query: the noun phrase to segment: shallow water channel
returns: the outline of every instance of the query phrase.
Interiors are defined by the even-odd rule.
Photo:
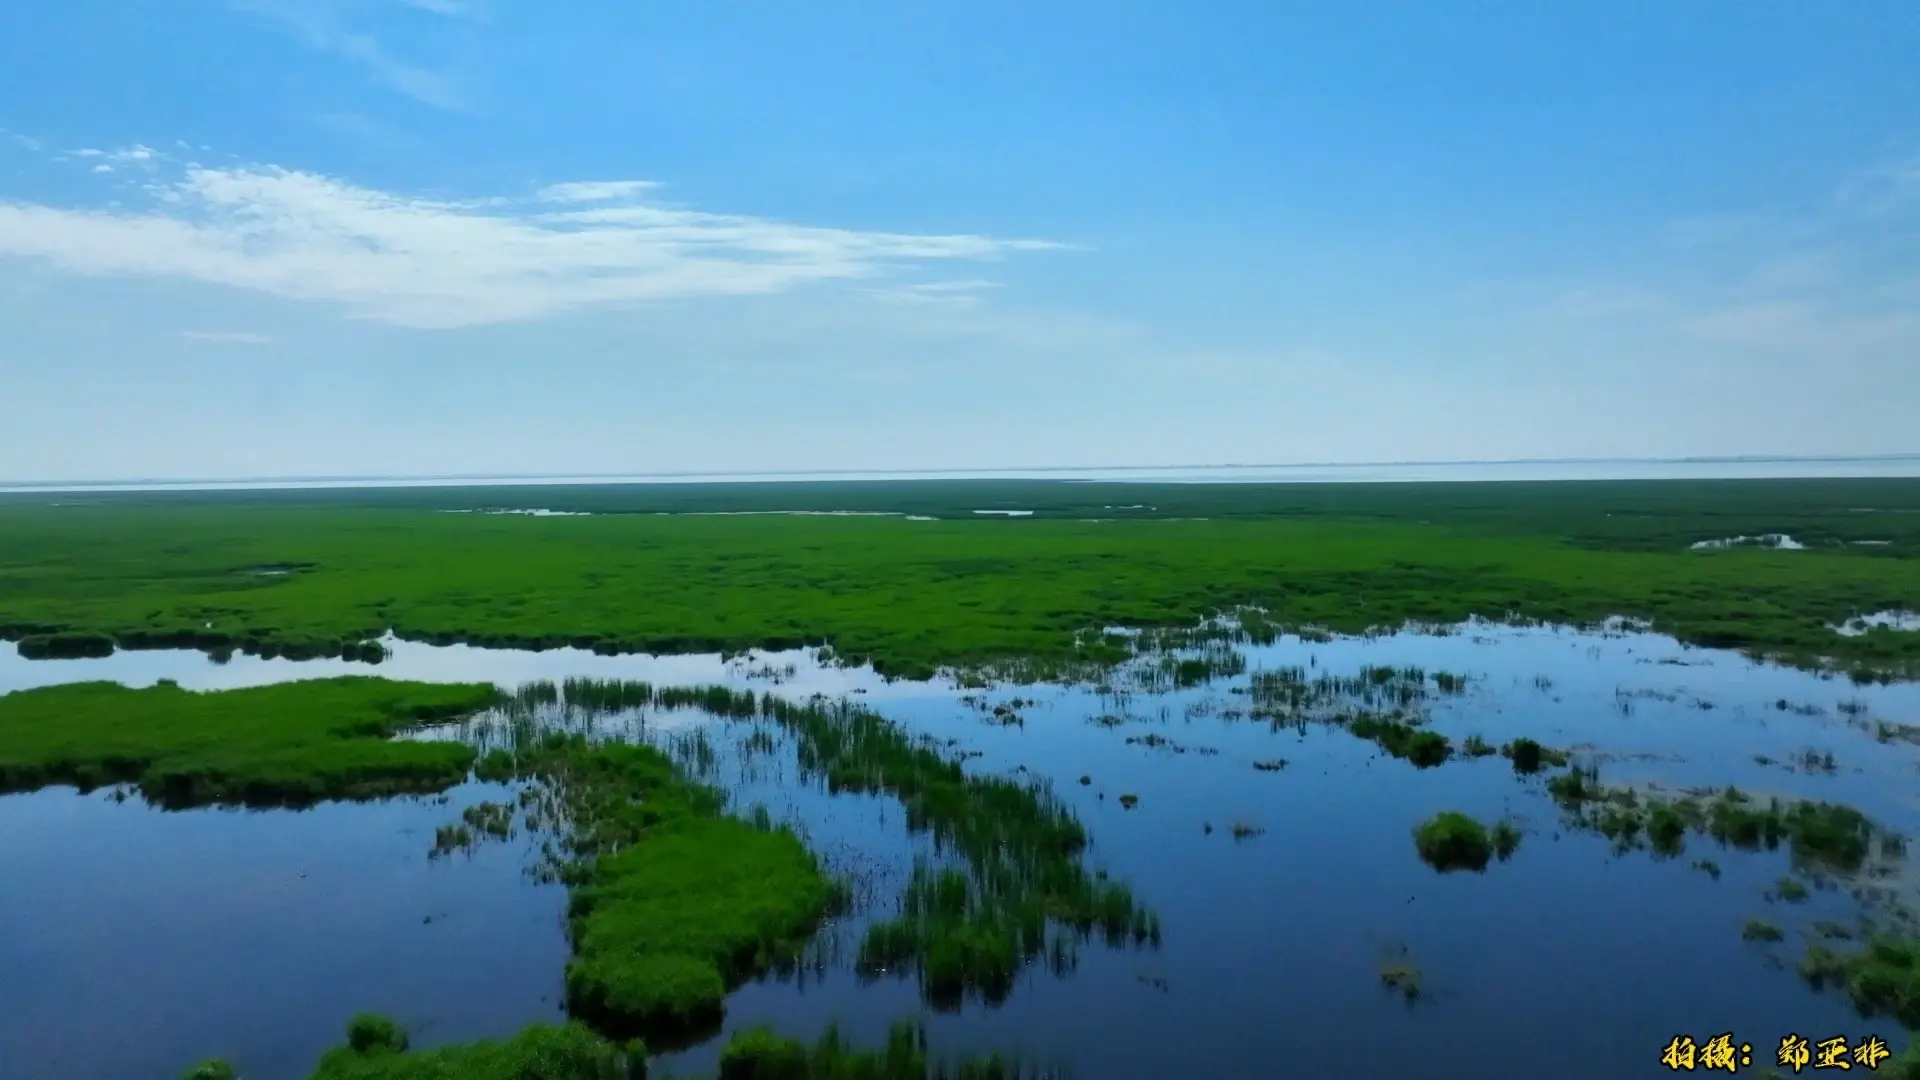
[[[1001,1049],[1098,1078],[1343,1076],[1626,1078],[1667,1074],[1658,1052],[1676,1033],[1751,1042],[1758,1073],[1782,1035],[1881,1035],[1897,1048],[1905,1037],[1891,1019],[1860,1019],[1842,995],[1811,991],[1792,970],[1816,921],[1852,922],[1862,910],[1851,881],[1824,879],[1798,904],[1768,897],[1791,863],[1787,851],[1742,852],[1690,835],[1684,854],[1664,859],[1568,826],[1541,784],[1494,755],[1420,770],[1336,725],[1277,726],[1249,717],[1252,679],[1283,667],[1346,676],[1375,665],[1467,675],[1466,689],[1428,703],[1428,725],[1459,744],[1471,733],[1497,745],[1521,734],[1598,762],[1608,783],[1735,785],[1753,794],[1843,801],[1906,836],[1920,829],[1920,744],[1920,685],[1862,686],[1678,644],[1655,634],[1473,625],[1451,631],[1235,646],[1248,671],[1187,686],[1123,677],[1103,687],[884,681],[867,670],[820,666],[808,653],[659,657],[441,647],[395,641],[384,665],[139,651],[96,660],[29,661],[0,652],[0,691],[91,679],[215,689],[357,672],[431,681],[642,680],[661,686],[722,683],[794,697],[845,695],[969,758],[968,767],[1048,780],[1089,827],[1092,864],[1129,883],[1165,927],[1159,947],[1084,946],[1070,972],[1031,966],[1004,1004],[928,1015],[937,1049]],[[470,782],[442,796],[292,810],[163,812],[112,792],[56,788],[0,800],[0,1072],[12,1079],[171,1077],[204,1056],[227,1055],[250,1080],[301,1080],[354,1012],[393,1014],[421,1045],[500,1034],[560,1015],[565,891],[533,879],[534,840],[523,835],[433,857],[434,830],[478,802],[509,798],[505,787]],[[891,798],[829,794],[802,779],[789,747],[748,746],[752,726],[680,710],[586,717],[556,706],[542,720],[656,739],[749,805],[795,823],[831,868],[855,883],[856,909],[825,935],[812,969],[747,985],[728,1000],[728,1029],[765,1021],[804,1037],[834,1021],[862,1040],[923,1009],[912,981],[859,978],[846,962],[863,920],[886,913],[921,845]],[[1437,873],[1416,856],[1410,830],[1446,808],[1523,826],[1520,850],[1482,872]],[[667,1058],[675,1073],[712,1071],[718,1041]],[[1385,965],[1418,969],[1417,1000],[1382,984]],[[1872,886],[1901,900],[1914,886],[1904,862]],[[498,725],[485,719],[421,736],[489,739]],[[1752,917],[1786,931],[1777,945],[1742,941]]]

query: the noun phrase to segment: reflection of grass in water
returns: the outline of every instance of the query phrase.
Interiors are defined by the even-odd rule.
[[[1324,672],[1311,676],[1307,668],[1296,665],[1260,671],[1251,676],[1248,689],[1252,704],[1251,718],[1270,722],[1276,727],[1314,722],[1339,722],[1360,716],[1384,714],[1385,719],[1398,720],[1430,703],[1435,697],[1462,694],[1469,683],[1466,677],[1443,672],[1429,673],[1419,667],[1363,666],[1354,675],[1342,676]]]
[[[432,791],[457,783],[466,773],[475,751],[458,741],[394,741],[393,734],[476,711],[495,701],[492,686],[407,683],[362,677],[344,677],[223,691],[191,692],[167,683],[137,690],[110,683],[70,684],[0,695],[0,790],[29,790],[55,783],[71,783],[84,789],[119,782],[137,783],[150,801],[175,807],[220,802],[303,806],[323,799],[377,797],[405,791]]]

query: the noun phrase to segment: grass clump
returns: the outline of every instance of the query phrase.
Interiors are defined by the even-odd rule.
[[[1545,765],[1564,766],[1568,761],[1568,756],[1564,752],[1547,748],[1531,738],[1518,737],[1502,748],[1502,753],[1509,758],[1516,773],[1529,774],[1537,772]]]
[[[390,1018],[380,1014],[364,1013],[351,1018],[347,1030],[347,1046],[353,1052],[361,1055],[378,1052],[401,1053],[409,1047],[408,1035]]]
[[[389,1019],[359,1016],[350,1029],[348,1043],[325,1053],[310,1080],[642,1080],[646,1075],[644,1047],[619,1048],[581,1025],[532,1025],[506,1040],[488,1040],[408,1052],[403,1035],[397,1042],[385,1039],[363,1040],[362,1021],[376,1021],[397,1034]]]
[[[1778,942],[1784,939],[1784,933],[1776,926],[1759,919],[1748,919],[1743,927],[1742,934],[1743,940],[1754,942]]]
[[[1782,876],[1777,880],[1771,893],[1771,897],[1790,903],[1799,903],[1805,901],[1810,894],[1805,884],[1790,876]]]
[[[1409,761],[1417,767],[1426,768],[1446,763],[1453,750],[1444,735],[1395,720],[1363,714],[1350,720],[1347,725],[1349,731],[1358,736],[1375,742],[1394,757]]]
[[[209,1059],[191,1068],[182,1075],[182,1080],[239,1080],[239,1075],[232,1065],[224,1059]]]
[[[943,1062],[930,1056],[924,1029],[916,1023],[902,1022],[892,1025],[883,1048],[860,1051],[848,1045],[836,1027],[830,1027],[813,1046],[777,1034],[764,1025],[736,1033],[721,1051],[718,1080],[1025,1080],[1042,1080],[1051,1073],[1030,1069],[999,1055]]]
[[[1444,811],[1424,822],[1415,830],[1414,839],[1421,858],[1436,870],[1442,872],[1461,870],[1483,871],[1493,854],[1493,845],[1487,829],[1473,818],[1456,811]]]
[[[1656,854],[1678,855],[1688,831],[1704,832],[1724,845],[1749,850],[1773,850],[1787,843],[1797,863],[1848,873],[1860,870],[1872,852],[1877,836],[1883,857],[1896,858],[1905,850],[1895,834],[1884,832],[1855,808],[1829,802],[1804,800],[1788,803],[1774,797],[1762,803],[1733,787],[1672,800],[1643,796],[1632,789],[1602,785],[1596,768],[1575,767],[1549,780],[1546,787],[1574,824],[1601,832],[1625,849],[1634,845],[1644,830]]]
[[[495,702],[496,690],[485,685],[437,685],[348,677],[198,693],[165,683],[140,690],[104,682],[61,685],[0,695],[0,790],[19,791],[65,782],[86,789],[113,783],[136,783],[151,802],[171,806],[229,803],[300,806],[326,799],[372,797],[402,792],[439,790],[462,780],[475,755],[470,747],[455,741],[395,741],[392,736],[408,729],[473,713]]]

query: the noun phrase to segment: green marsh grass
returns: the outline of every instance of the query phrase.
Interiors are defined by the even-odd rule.
[[[1027,491],[1048,508],[1015,527],[993,520],[906,522],[886,518],[680,517],[625,512],[561,520],[429,512],[479,494],[448,491],[65,496],[57,507],[28,496],[0,497],[0,548],[9,554],[0,601],[0,637],[103,633],[122,647],[182,647],[329,656],[390,629],[408,640],[672,653],[832,644],[835,656],[901,676],[1018,657],[1029,665],[1106,664],[1128,656],[1127,646],[1088,627],[1186,627],[1216,613],[1260,607],[1255,635],[1313,627],[1337,631],[1455,622],[1475,614],[1590,625],[1613,615],[1641,616],[1685,641],[1862,670],[1908,667],[1920,658],[1920,635],[1885,632],[1842,637],[1831,626],[1861,611],[1920,606],[1920,543],[1868,549],[1836,542],[1866,529],[1920,529],[1915,513],[1856,513],[1857,508],[1920,509],[1920,482],[1839,481],[1519,485],[1208,485],[1209,491],[1157,491],[1150,505],[1211,504],[1210,521],[1071,521],[1083,494],[1065,485]],[[732,485],[541,490],[541,500],[634,507],[850,500],[906,506],[958,500],[957,489],[898,483],[864,488]],[[1803,552],[1687,552],[1690,541],[1753,528],[1790,532],[1816,545]],[[292,565],[299,573],[263,576],[252,568]]]
[[[1776,926],[1759,919],[1748,919],[1743,926],[1742,937],[1745,941],[1770,943],[1784,940],[1784,933]]]
[[[463,779],[475,752],[461,743],[394,740],[394,734],[471,714],[496,701],[492,686],[405,683],[362,677],[345,677],[233,690],[192,692],[167,684],[137,690],[110,683],[71,684],[0,695],[0,790],[20,791],[61,783],[87,788],[120,783],[136,784],[150,801],[171,807],[207,804],[302,805],[328,799],[377,797],[396,793],[440,790]]]

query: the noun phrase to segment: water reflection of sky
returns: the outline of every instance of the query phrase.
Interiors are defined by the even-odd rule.
[[[438,681],[633,678],[664,685],[732,682],[792,696],[852,694],[910,727],[979,753],[969,767],[1045,776],[1088,822],[1096,864],[1131,882],[1167,927],[1160,951],[1086,949],[1073,978],[1031,973],[1005,1008],[933,1017],[935,1040],[1072,1061],[1082,1076],[1655,1076],[1657,1048],[1676,1033],[1734,1031],[1763,1049],[1788,1030],[1897,1036],[1890,1023],[1858,1021],[1841,998],[1809,994],[1789,970],[1812,921],[1851,914],[1844,892],[1819,890],[1805,905],[1770,904],[1762,894],[1787,867],[1785,853],[1743,855],[1695,838],[1680,859],[1611,853],[1603,839],[1563,831],[1554,805],[1496,757],[1419,771],[1336,729],[1283,730],[1218,714],[1247,705],[1233,681],[1117,702],[1080,687],[995,687],[983,699],[1029,698],[1022,726],[993,725],[949,683],[885,682],[866,670],[822,669],[798,652],[723,662],[716,656],[610,657],[569,649],[537,653],[397,643],[385,665],[236,657],[222,666],[191,652],[123,653],[104,660],[36,661],[0,654],[0,691],[96,677],[214,689],[352,672]],[[559,890],[524,881],[525,850],[512,844],[429,864],[431,831],[483,790],[469,784],[449,807],[409,801],[301,811],[165,813],[59,790],[0,799],[0,844],[10,855],[0,894],[0,1059],[119,1075],[164,1075],[203,1053],[234,1052],[257,1080],[297,1078],[355,1010],[384,1009],[421,1028],[423,1043],[503,1032],[551,1013],[565,954]],[[1408,635],[1243,649],[1253,670],[1296,664],[1347,675],[1367,664],[1414,665],[1472,676],[1469,692],[1436,705],[1432,724],[1447,734],[1595,749],[1608,779],[1681,785],[1735,783],[1748,790],[1847,802],[1907,834],[1920,824],[1920,746],[1876,741],[1873,721],[1920,723],[1920,685],[1859,686],[1650,636],[1474,626],[1452,635]],[[834,799],[794,783],[791,760],[741,761],[738,726],[716,725],[720,781],[802,825],[829,863],[891,895],[915,850],[890,799]],[[866,1037],[917,1006],[911,986],[830,970],[822,981],[752,984],[729,1003],[730,1027],[765,1019],[803,1035],[834,1019]],[[1482,875],[1437,875],[1414,857],[1411,827],[1440,808],[1520,821],[1528,832],[1518,856]],[[1380,959],[1402,948],[1422,970],[1425,998],[1411,1009],[1378,984]],[[1740,940],[1747,917],[1779,922],[1790,940],[1769,950]],[[1788,767],[1808,750],[1834,755],[1833,774]],[[676,1069],[711,1068],[712,1046],[681,1057]],[[1151,731],[1188,751],[1126,743]],[[1118,710],[1135,719],[1111,730],[1088,721]],[[1717,880],[1688,865],[1704,854],[1724,868]],[[1250,765],[1282,756],[1290,765],[1274,773]],[[1266,830],[1236,843],[1235,821]]]

